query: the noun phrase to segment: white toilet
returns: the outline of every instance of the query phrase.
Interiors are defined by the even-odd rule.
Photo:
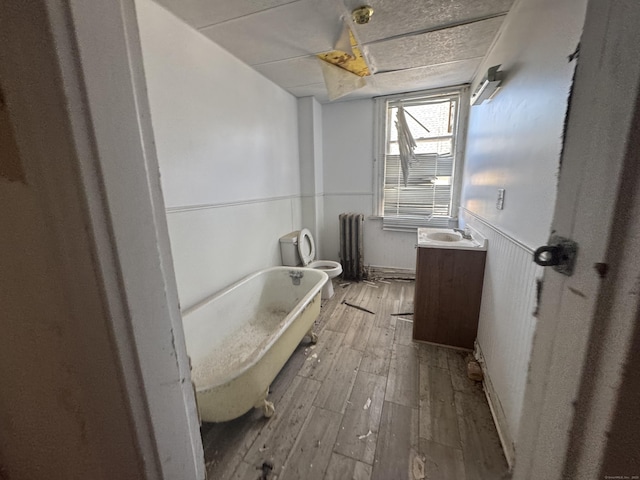
[[[283,265],[288,266],[303,266],[309,268],[319,269],[327,273],[329,279],[323,287],[321,295],[321,299],[327,299],[333,297],[334,291],[331,279],[336,277],[342,273],[342,267],[340,263],[334,261],[322,260],[315,260],[315,244],[312,236],[309,230],[305,228],[301,230],[292,232],[280,238],[280,247]]]

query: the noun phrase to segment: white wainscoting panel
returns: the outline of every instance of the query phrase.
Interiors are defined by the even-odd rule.
[[[469,226],[475,229],[489,240],[477,342],[480,348],[485,364],[485,374],[489,376],[489,383],[492,387],[488,393],[507,456],[514,455],[514,442],[517,437],[527,377],[532,342],[536,324],[535,310],[536,304],[537,279],[542,276],[542,268],[533,263],[533,249],[505,234],[470,212],[461,208],[461,220]]]
[[[249,274],[264,268],[281,265],[279,238],[283,235],[301,228],[301,207],[300,196],[288,198],[280,198],[236,204],[189,207],[167,210],[167,218],[179,296],[183,310]]]

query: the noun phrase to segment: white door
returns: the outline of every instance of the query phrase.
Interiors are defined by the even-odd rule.
[[[0,2],[0,137],[15,139],[17,149],[5,147],[0,160],[0,324],[0,478],[48,478],[200,480],[205,478],[204,458],[179,308],[143,71],[134,0],[100,2],[64,1]]]
[[[640,475],[640,470],[628,472],[622,458],[632,462],[640,447],[627,437],[620,428],[627,413],[619,402],[626,393],[620,389],[627,355],[631,353],[639,297],[637,281],[640,263],[640,198],[638,184],[640,113],[637,106],[640,66],[637,51],[640,40],[640,3],[628,1],[592,0],[588,7],[568,119],[552,231],[577,242],[579,250],[573,276],[566,276],[546,267],[516,455],[514,479],[587,479],[618,475]],[[616,467],[610,467],[614,452],[618,457]]]

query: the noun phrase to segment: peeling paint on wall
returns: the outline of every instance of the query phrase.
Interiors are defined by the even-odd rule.
[[[562,141],[562,145],[559,162],[558,173],[557,177],[559,182],[559,175],[561,171],[562,167],[562,163],[567,132],[567,127],[569,115],[570,114],[576,70],[579,57],[580,47],[579,42],[574,52],[568,56],[568,62],[570,63],[575,60],[575,67],[568,96],[567,105],[563,126]]]

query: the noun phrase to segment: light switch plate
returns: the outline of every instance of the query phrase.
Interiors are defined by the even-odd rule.
[[[502,189],[498,189],[498,193],[497,197],[496,208],[501,211],[504,207],[504,201],[505,189],[501,188]]]

